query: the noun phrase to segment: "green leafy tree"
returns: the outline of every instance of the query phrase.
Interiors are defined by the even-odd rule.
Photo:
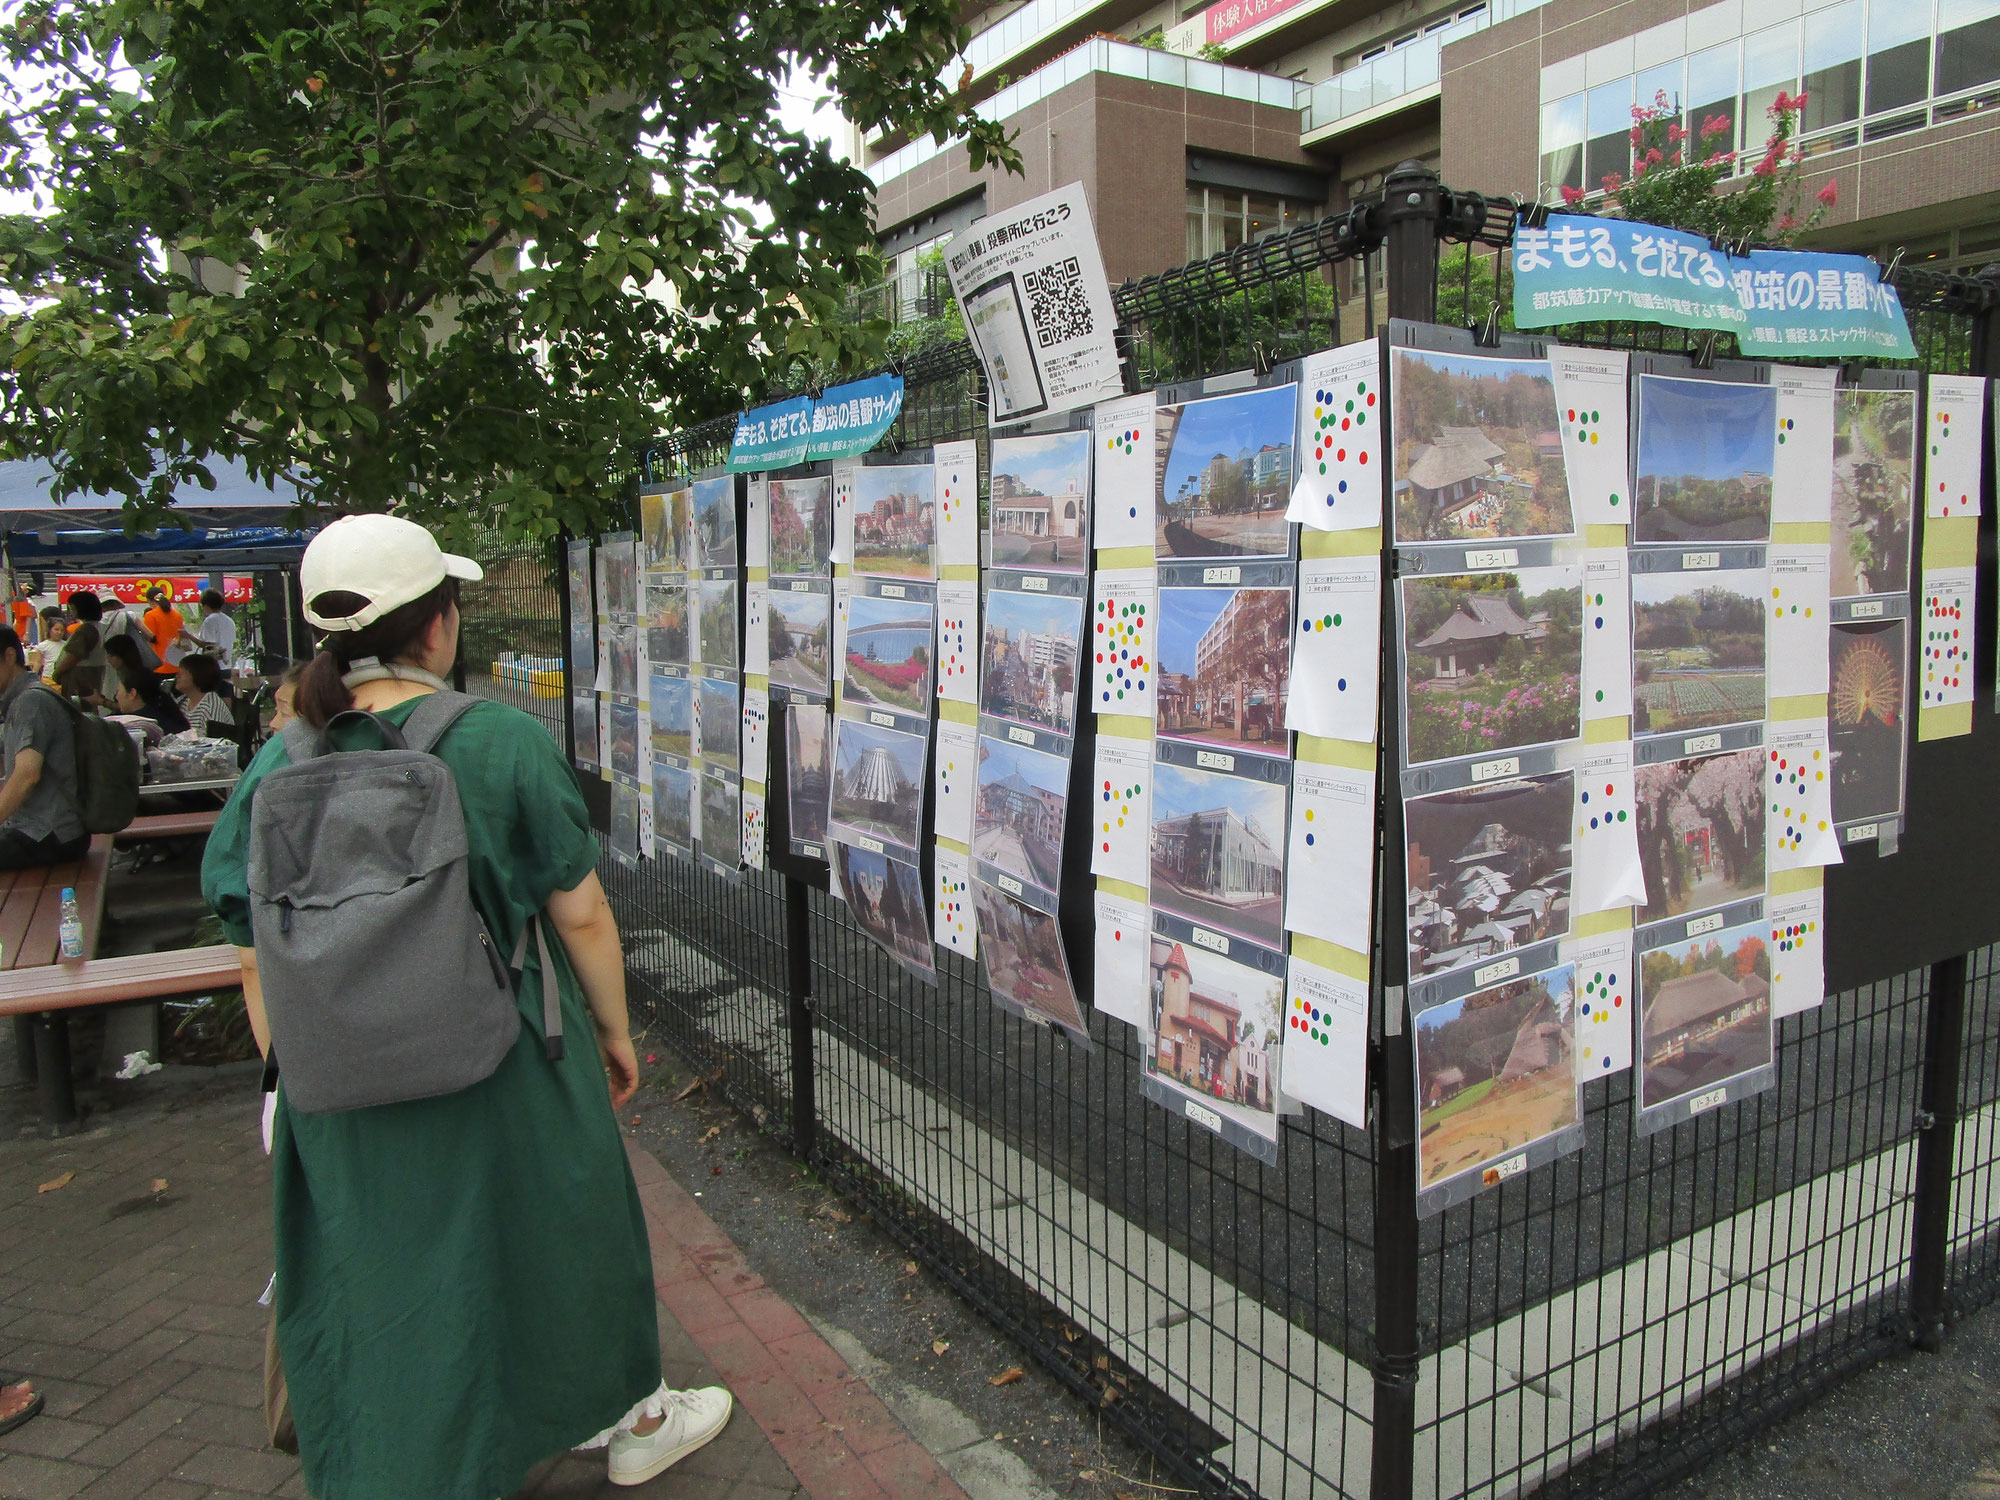
[[[34,0],[5,31],[11,104],[0,132],[0,182],[35,194],[41,211],[0,220],[0,279],[18,309],[0,321],[0,447],[53,460],[60,490],[122,493],[131,525],[155,522],[175,485],[235,457],[260,478],[293,480],[327,510],[397,508],[454,530],[485,522],[528,536],[605,520],[622,454],[656,432],[734,410],[791,359],[842,372],[877,362],[887,326],[839,317],[847,286],[876,276],[865,175],[777,120],[778,88],[797,64],[827,79],[855,124],[966,138],[973,166],[1016,161],[1001,132],[940,80],[965,38],[948,0],[907,0],[893,11],[801,0],[777,0],[750,10],[705,0],[464,4],[464,0]]]

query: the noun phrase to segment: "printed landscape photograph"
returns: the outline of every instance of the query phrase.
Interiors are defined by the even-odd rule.
[[[741,702],[737,685],[732,680],[703,677],[697,680],[698,691],[697,722],[699,737],[698,753],[706,764],[736,769],[739,764]]]
[[[677,577],[670,582],[649,582],[647,587],[648,615],[648,654],[651,663],[690,665],[689,591],[684,581]]]
[[[1057,891],[1071,765],[1065,758],[986,736],[979,739],[973,855],[1009,874],[1052,891]]]
[[[686,757],[692,754],[694,684],[690,678],[653,672],[649,687],[649,711],[651,723],[651,746],[655,753]]]
[[[735,567],[739,561],[736,515],[736,479],[732,474],[694,481],[692,486],[694,531],[696,551],[695,565],[705,569],[713,567]]]
[[[928,712],[933,668],[934,607],[923,603],[857,594],[849,598],[843,678],[844,701],[893,708],[919,716]]]
[[[1837,598],[1908,591],[1910,575],[1917,425],[1917,393],[1905,390],[1861,390],[1843,386],[1836,389],[1833,492],[1831,596]]]
[[[1275,948],[1282,947],[1287,788],[1281,784],[1160,762],[1155,765],[1150,846],[1153,904],[1205,927],[1218,927]]]
[[[1760,746],[1743,750],[1636,767],[1634,777],[1636,835],[1649,900],[1636,916],[1641,924],[1706,909],[1762,894],[1765,888],[1765,847],[1764,752]]]
[[[1234,588],[1164,588],[1159,590],[1155,714],[1159,734],[1283,754],[1287,751],[1286,711],[1290,686],[1292,597],[1289,588],[1247,586]]]
[[[612,626],[609,634],[611,691],[617,695],[636,698],[638,694],[638,628],[635,624],[627,623]]]
[[[853,719],[843,719],[837,724],[831,822],[838,827],[915,850],[919,842],[927,741],[925,737],[894,731]]]
[[[1638,423],[1636,436],[1635,541],[1673,543],[1766,540],[1770,533],[1771,488],[1776,446],[1776,389],[1770,386],[1643,375],[1638,377]]]
[[[829,659],[832,630],[832,596],[825,592],[785,592],[773,589],[768,596],[767,623],[771,682],[825,695],[829,693]]]
[[[721,777],[704,775],[700,779],[702,852],[717,863],[731,869],[741,865],[741,841],[739,788]]]
[[[1565,771],[1413,799],[1405,803],[1408,957],[1413,974],[1439,973],[1569,932],[1571,903],[1571,836],[1575,772]]]
[[[1773,1062],[1768,927],[1761,919],[1646,953],[1640,957],[1640,1094],[1642,1107],[1652,1108],[1712,1087]]]
[[[854,510],[853,571],[858,574],[897,576],[929,580],[936,578],[934,472],[931,464],[863,465],[854,470]]]
[[[684,486],[670,491],[642,495],[640,499],[641,541],[645,569],[652,571],[682,572],[686,568],[685,549],[688,515],[689,490]]]
[[[701,661],[706,665],[739,671],[741,664],[738,588],[734,579],[703,579],[697,586],[700,614],[697,637],[701,650]]]
[[[897,961],[927,977],[935,975],[931,931],[919,871],[910,864],[842,843],[833,845],[839,865],[838,879],[848,907],[866,934]]]
[[[791,839],[814,844],[823,843],[827,837],[831,781],[831,717],[821,709],[792,705],[785,714],[787,747],[786,782],[789,831]]]
[[[1066,736],[1074,734],[1076,689],[1084,600],[1076,597],[1029,593],[988,587],[982,633],[981,712],[1051,729]]]
[[[656,844],[664,841],[684,851],[691,851],[693,843],[692,827],[693,803],[696,792],[696,776],[691,770],[656,761],[654,765],[652,791],[654,814],[654,833]]]
[[[1420,1189],[1427,1189],[1510,1155],[1580,1122],[1581,1114],[1575,1059],[1575,966],[1566,964],[1530,977],[1499,984],[1417,1013],[1413,1019],[1418,1086]]]
[[[991,441],[989,514],[993,565],[1079,572],[1086,570],[1089,556],[1089,505],[1092,432],[1072,431],[1033,436],[995,439]]]
[[[1830,630],[1829,739],[1833,771],[1832,808],[1836,824],[1899,815],[1903,807],[1907,687],[1907,621],[1895,620],[1834,624]]]
[[[572,725],[576,748],[577,759],[582,763],[595,765],[599,760],[597,740],[598,732],[598,718],[595,701],[586,697],[571,697]]]
[[[1519,572],[1408,577],[1401,582],[1405,669],[1408,760],[1416,764],[1573,739],[1580,733],[1582,569],[1572,566],[1526,569]]]
[[[639,719],[636,704],[612,703],[608,709],[610,765],[615,774],[636,780],[638,773]]]
[[[1202,948],[1153,934],[1150,957],[1150,1034],[1142,1053],[1148,1074],[1267,1140],[1276,1138],[1283,979]]]
[[[1682,731],[1761,720],[1766,706],[1766,649],[1763,599],[1768,580],[1764,569],[1632,574],[1634,688],[1633,733],[1640,734]]]
[[[1247,391],[1156,408],[1156,555],[1162,558],[1286,557],[1291,549],[1286,515],[1292,482],[1296,421],[1296,386]]]
[[[1393,491],[1398,542],[1421,542],[1572,535],[1576,531],[1560,434],[1560,423],[1550,367],[1545,360],[1515,360],[1397,348],[1391,351],[1391,396],[1394,415]]]
[[[978,926],[978,954],[993,992],[1030,1011],[1077,1032],[1085,1031],[1085,1021],[1073,988],[1056,918],[976,879],[971,883]]]
[[[769,520],[769,571],[771,576],[829,576],[831,547],[831,475],[817,475],[809,477],[770,481],[768,488]]]
[[[601,554],[605,561],[606,610],[614,614],[636,614],[638,610],[638,570],[635,546],[624,543],[613,543],[601,547]]]

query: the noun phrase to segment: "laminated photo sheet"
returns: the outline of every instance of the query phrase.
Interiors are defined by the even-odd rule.
[[[1096,507],[1093,542],[1098,550],[1152,546],[1154,537],[1155,475],[1155,391],[1101,403],[1092,412],[1095,467],[1094,476]]]
[[[936,944],[970,960],[976,957],[977,923],[972,904],[970,859],[966,853],[939,845],[933,849],[933,939]]]
[[[789,852],[794,856],[825,861],[832,779],[832,721],[826,702],[792,696],[783,715]]]
[[[694,832],[699,782],[696,773],[687,761],[655,758],[651,791],[652,819],[656,854],[663,852],[691,863],[696,857]]]
[[[993,437],[989,445],[988,521],[990,566],[1036,571],[1084,574],[1089,570],[1090,554],[1092,432],[1087,426],[1062,431]]]
[[[1288,519],[1297,419],[1297,386],[1285,384],[1155,406],[1154,552],[1158,562],[1195,559],[1220,561],[1287,560],[1295,553],[1295,538]]]
[[[1768,864],[1765,725],[1635,743],[1634,802],[1646,899],[1634,912],[1634,926],[1642,928],[1760,899],[1765,893]]]
[[[1763,721],[1767,712],[1770,584],[1764,545],[1691,548],[1634,548],[1631,552],[1633,615],[1633,732],[1635,739]]]
[[[838,661],[833,590],[847,581],[822,578],[778,578],[768,581],[765,604],[764,652],[768,678],[774,698],[824,703],[831,697]]]
[[[1581,697],[1584,719],[1629,717],[1633,705],[1631,581],[1628,556],[1624,548],[1589,548],[1584,553],[1584,589]]]
[[[1925,515],[1929,518],[1981,514],[1981,475],[1985,448],[1986,380],[1982,376],[1931,375],[1927,377],[1924,470]]]
[[[1629,457],[1629,353],[1625,351],[1549,346],[1548,359],[1556,399],[1560,434],[1576,519],[1580,525],[1631,525],[1633,512]]]
[[[576,761],[581,766],[595,769],[598,763],[597,724],[594,681],[597,665],[595,601],[593,594],[594,572],[591,543],[587,540],[571,540],[566,547],[566,583],[570,616],[564,675],[570,701]]]
[[[968,440],[937,444],[933,450],[937,520],[938,561],[940,568],[980,565],[979,546],[978,448],[976,442]]]
[[[1776,442],[1772,486],[1772,524],[1829,524],[1832,515],[1837,367],[1772,366],[1771,378],[1776,394]]]
[[[977,582],[970,579],[943,579],[937,586],[937,626],[935,690],[938,701],[976,706],[978,699],[979,627]]]
[[[1288,808],[1293,771],[1291,763],[1259,755],[1228,752],[1156,738],[1151,808],[1150,873],[1151,903],[1155,910],[1183,918],[1206,936],[1224,933],[1278,952],[1284,949]]]
[[[1699,547],[1769,540],[1772,520],[1772,478],[1778,450],[1778,396],[1773,385],[1730,378],[1735,370],[1697,371],[1690,367],[1673,374],[1640,373],[1633,382],[1634,544]]]
[[[1394,538],[1398,546],[1577,536],[1580,526],[1561,433],[1563,426],[1549,360],[1392,345],[1389,353],[1391,425],[1390,479]]]
[[[1000,884],[989,884],[975,871],[971,888],[978,927],[978,957],[995,1003],[1031,1024],[1059,1026],[1075,1045],[1093,1047],[1075,990],[1053,899],[1033,887],[1002,876]],[[1021,886],[1016,893],[1009,884]]]
[[[1315,736],[1371,744],[1378,739],[1381,614],[1381,561],[1378,555],[1303,560],[1298,565],[1297,628],[1294,636],[1287,724],[1290,729]]]
[[[1377,831],[1376,778],[1373,768],[1353,768],[1300,760],[1293,764],[1287,867],[1289,876],[1284,925],[1288,931],[1327,941],[1366,957],[1372,952]]]
[[[1577,1041],[1579,1005],[1575,964],[1561,960],[1553,943],[1489,965],[1411,987],[1410,996],[1418,1122],[1418,1216],[1427,1218],[1581,1147],[1584,1133]]]
[[[1094,574],[1086,681],[1090,707],[1097,714],[1149,718],[1153,717],[1155,636],[1158,612],[1156,578],[1152,569],[1100,569]]]
[[[936,724],[933,781],[933,832],[937,838],[950,840],[969,849],[972,843],[976,792],[978,731],[975,725],[941,717]]]
[[[743,564],[738,521],[737,475],[725,472],[707,474],[694,480],[691,489],[692,548],[686,561],[690,570],[739,570]]]
[[[1141,1031],[1141,1092],[1146,1098],[1264,1162],[1276,1161],[1279,1116],[1284,1107],[1281,1070],[1287,970],[1284,952],[1201,927],[1155,906],[1148,955],[1149,1022]]]
[[[1921,712],[1973,701],[1972,655],[1976,582],[1976,567],[1926,568],[1923,573],[1917,633],[1920,648],[1918,705]]]
[[[1567,936],[1571,927],[1574,843],[1571,836],[1578,772],[1565,769],[1404,799],[1407,946],[1412,983],[1474,967],[1484,970],[1494,959]]]
[[[1822,545],[1773,545],[1766,554],[1769,573],[1767,644],[1770,698],[1823,695],[1829,690],[1830,546]]]
[[[928,723],[932,707],[937,640],[936,586],[864,578],[855,580],[849,595],[843,655],[838,663],[841,706],[888,710],[913,721],[904,727],[916,732]]]
[[[1383,456],[1386,410],[1382,399],[1382,347],[1379,339],[1369,339],[1306,356],[1300,363],[1298,391],[1297,478],[1290,495],[1286,519],[1322,531],[1362,529],[1382,525]]]
[[[1102,889],[1095,893],[1094,1010],[1129,1024],[1143,1036],[1149,1028],[1151,922],[1148,907]]]
[[[939,575],[936,492],[936,468],[925,451],[920,460],[856,464],[851,477],[851,499],[843,508],[839,472],[835,476],[835,541],[838,548],[844,523],[847,535],[848,555],[836,554],[834,561],[846,564],[856,577],[870,577],[934,585]]]
[[[1640,1002],[1635,1047],[1638,1134],[1646,1135],[1684,1123],[1714,1108],[1746,1098],[1776,1084],[1771,999],[1772,953],[1763,897],[1640,930],[1636,939]]]
[[[1772,871],[1811,868],[1843,862],[1832,806],[1833,769],[1826,719],[1773,722],[1767,728],[1765,767],[1768,802],[1764,813],[1768,867]]]
[[[1824,965],[1824,891],[1817,888],[1773,898],[1768,902],[1769,938],[1772,968],[1771,1014],[1775,1020],[1822,1006],[1825,998]]]
[[[929,735],[923,719],[880,707],[842,704],[834,720],[830,828],[834,838],[875,854],[888,854],[911,865],[920,862],[925,792],[929,779]]]
[[[1575,768],[1576,801],[1573,816],[1573,908],[1578,915],[1646,904],[1647,894],[1639,847],[1631,742],[1587,743],[1574,747],[1566,758]]]
[[[1907,717],[1911,702],[1908,641],[1913,620],[1893,616],[1836,620],[1830,631],[1829,736],[1834,768],[1833,809],[1842,845],[1874,842],[1885,852],[1892,852],[1898,841],[1903,810],[1908,759]],[[1888,608],[1889,600],[1856,601],[1852,608]]]
[[[771,579],[831,577],[833,478],[827,464],[816,464],[783,471],[770,477],[765,487],[766,539],[764,549]]]
[[[1123,882],[1144,890],[1150,887],[1151,856],[1150,843],[1154,750],[1153,741],[1098,732],[1091,788],[1092,844],[1090,869],[1094,875]]]
[[[1873,596],[1906,601],[1911,582],[1918,442],[1921,419],[1918,391],[1907,388],[1861,388],[1842,386],[1835,391],[1832,533],[1832,597],[1837,600]]]
[[[1633,968],[1633,937],[1629,929],[1592,937],[1571,939],[1562,946],[1563,961],[1574,964],[1578,989],[1577,1051],[1579,1083],[1629,1070],[1632,1060],[1636,986]]]
[[[1366,1079],[1369,991],[1366,983],[1294,955],[1289,959],[1285,1003],[1281,1071],[1286,1095],[1359,1129],[1366,1129],[1367,1102]]]
[[[837,839],[832,846],[832,865],[841,895],[860,930],[900,967],[928,985],[936,985],[931,904],[924,891],[919,866],[883,853]]]
[[[1243,753],[1290,758],[1288,719],[1293,653],[1294,565],[1286,561],[1219,565],[1161,564],[1159,568],[1153,703],[1156,736]]]

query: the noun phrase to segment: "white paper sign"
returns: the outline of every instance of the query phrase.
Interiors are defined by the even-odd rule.
[[[1368,1017],[1368,988],[1364,983],[1295,956],[1289,960],[1281,1075],[1285,1094],[1360,1129],[1366,1129],[1366,1072]]]
[[[1151,934],[1147,908],[1101,890],[1095,894],[1096,918],[1095,936],[1094,1005],[1099,1012],[1145,1031],[1149,1023],[1146,1011],[1150,989],[1148,963]]]
[[[1285,925],[1289,930],[1328,941],[1363,955],[1371,952],[1376,834],[1375,774],[1368,770],[1296,762],[1293,768],[1293,795],[1290,813]]]
[[[969,855],[938,846],[933,852],[934,941],[937,945],[971,958],[976,956],[977,926],[970,889],[971,872]]]
[[[1573,755],[1576,768],[1572,855],[1572,912],[1582,914],[1645,903],[1646,891],[1638,844],[1631,743],[1582,745]]]
[[[1122,382],[1114,338],[1115,316],[1083,185],[1074,182],[1042,196],[990,214],[959,234],[945,250],[945,263],[967,330],[987,375],[989,424],[997,427],[1033,416],[1069,411],[1119,393]]]
[[[741,791],[742,844],[742,864],[751,869],[764,869],[766,862],[766,820],[764,795],[746,788]]]
[[[1586,549],[1585,560],[1581,695],[1585,719],[1628,717],[1632,712],[1632,627],[1631,590],[1627,556],[1622,548]]]
[[[1150,838],[1153,773],[1153,747],[1151,741],[1100,734],[1097,738],[1091,797],[1092,829],[1091,872],[1150,890]]]
[[[1636,989],[1631,932],[1623,931],[1594,937],[1569,940],[1562,945],[1563,961],[1575,964],[1574,991],[1577,1008],[1577,1075],[1580,1083],[1629,1069],[1632,1061]]]
[[[1100,549],[1153,546],[1155,499],[1155,392],[1100,403],[1093,411],[1095,472],[1094,485],[1094,546]]]
[[[1983,377],[1934,375],[1928,376],[1925,468],[1925,515],[1933,517],[1981,514],[1980,480],[1984,446],[1986,381]]]
[[[1113,569],[1096,572],[1087,678],[1090,706],[1098,714],[1154,717],[1154,646],[1157,609],[1155,575],[1151,569]]]
[[[1833,821],[1832,802],[1833,775],[1827,721],[1823,719],[1774,722],[1767,726],[1765,765],[1767,799],[1765,823],[1768,866],[1774,871],[1841,863],[1843,858]]]
[[[1380,342],[1370,339],[1307,356],[1301,363],[1299,381],[1298,474],[1285,519],[1324,531],[1348,530],[1379,526],[1382,522],[1383,477],[1386,406],[1381,399]]]
[[[976,802],[977,727],[947,719],[937,720],[933,775],[936,836],[969,846],[972,840]]]
[[[763,783],[768,782],[769,734],[769,695],[767,689],[746,687],[743,692],[741,739],[741,776],[746,782]]]
[[[637,825],[638,839],[638,849],[641,856],[650,859],[654,857],[654,837],[653,810],[650,797],[643,797],[639,800]]]
[[[1771,548],[1767,553],[1769,625],[1767,643],[1769,666],[1768,697],[1826,694],[1829,687],[1829,649],[1830,546],[1823,544]]]
[[[978,584],[973,580],[944,579],[938,585],[936,696],[941,700],[973,705],[978,703],[978,675],[980,640],[978,625]]]
[[[1972,647],[1973,643],[1976,569],[1970,566],[1925,570],[1922,576],[1922,602],[1917,628],[1920,645],[1920,708],[1933,708],[1972,701],[1973,693]]]
[[[1819,1007],[1825,999],[1823,917],[1824,893],[1821,888],[1770,899],[1766,907],[1770,925],[1771,1013],[1774,1019]]]
[[[745,582],[745,628],[744,671],[746,675],[768,676],[770,671],[769,640],[769,609],[770,587],[767,580],[750,580]]]
[[[750,568],[769,568],[769,525],[768,480],[758,477],[749,480],[746,485],[745,532],[745,567]]]
[[[976,442],[969,441],[940,443],[934,446],[937,559],[940,567],[958,565],[977,566],[979,562],[979,522]]]
[[[851,566],[853,561],[855,473],[858,466],[850,462],[833,464],[831,475],[833,508],[830,549],[830,562]]]
[[[1319,736],[1372,744],[1377,740],[1381,604],[1380,557],[1373,556],[1306,560],[1299,565],[1298,609],[1287,723],[1291,729]]]
[[[831,659],[832,681],[837,686],[844,675],[849,611],[848,607],[853,587],[852,576],[837,576],[832,581],[833,615],[833,653]]]
[[[1559,427],[1573,511],[1576,523],[1630,525],[1632,517],[1628,452],[1628,354],[1624,351],[1551,347],[1548,352],[1558,410]]]
[[[1777,431],[1772,490],[1772,523],[1829,524],[1832,513],[1836,368],[1775,365],[1771,374],[1776,393]]]

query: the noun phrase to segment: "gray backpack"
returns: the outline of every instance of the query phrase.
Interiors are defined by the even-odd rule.
[[[476,699],[439,691],[420,700],[403,726],[358,710],[337,716],[327,728],[361,720],[375,725],[385,748],[343,752],[301,719],[283,731],[291,764],[267,774],[255,789],[250,822],[248,876],[255,947],[274,1060],[281,1063],[290,1106],[319,1114],[454,1093],[490,1077],[518,1040],[522,1024],[516,997],[530,926],[538,938],[546,1051],[553,1061],[563,1056],[557,979],[539,913],[524,927],[510,962],[504,962],[470,895],[467,829],[453,774],[432,749]]]

